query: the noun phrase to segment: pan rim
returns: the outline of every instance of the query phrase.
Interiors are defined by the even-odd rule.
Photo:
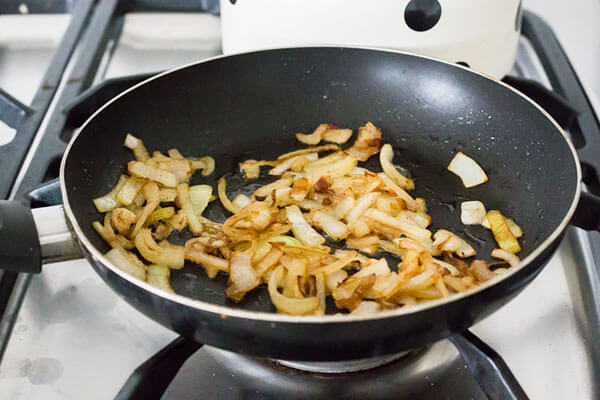
[[[218,315],[224,318],[238,318],[269,322],[311,324],[346,323],[394,318],[436,308],[452,302],[458,301],[489,289],[512,276],[525,268],[551,245],[566,229],[577,207],[581,193],[582,175],[579,158],[569,137],[551,115],[538,104],[520,91],[489,75],[454,63],[432,57],[404,51],[373,47],[328,45],[298,46],[276,48],[265,50],[255,50],[225,55],[219,55],[173,68],[158,74],[132,86],[105,103],[86,120],[69,141],[61,161],[59,178],[64,210],[68,221],[76,234],[76,238],[93,257],[97,261],[121,278],[151,294],[174,303],[201,311]],[[243,310],[190,298],[179,294],[166,292],[137,279],[114,266],[104,256],[88,239],[81,228],[71,208],[65,181],[66,161],[73,145],[89,123],[106,108],[130,92],[156,79],[193,66],[225,58],[232,58],[239,55],[295,49],[322,49],[320,48],[361,50],[399,54],[423,59],[448,65],[480,76],[509,90],[531,104],[549,120],[563,137],[571,152],[576,169],[577,180],[575,192],[569,209],[559,224],[546,240],[545,240],[515,268],[486,282],[464,292],[454,294],[438,299],[425,302],[414,306],[384,311],[368,315],[348,315],[296,316],[272,312]]]

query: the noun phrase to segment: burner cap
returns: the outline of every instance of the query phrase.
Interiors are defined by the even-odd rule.
[[[410,353],[410,351],[406,351],[400,353],[364,359],[335,362],[307,362],[299,361],[273,360],[277,363],[286,367],[308,372],[332,374],[363,371],[379,367],[399,359]]]

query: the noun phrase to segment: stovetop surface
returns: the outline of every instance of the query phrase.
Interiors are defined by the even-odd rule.
[[[33,276],[0,370],[0,397],[11,399],[104,399],[114,397],[129,375],[139,365],[177,336],[136,311],[113,293],[83,260],[46,265],[43,274]],[[543,271],[521,295],[496,313],[473,327],[475,333],[502,355],[529,396],[534,399],[598,398],[594,365],[586,348],[585,316],[582,312],[577,268],[581,268],[589,254],[589,235],[572,227],[557,252]],[[454,347],[446,341],[441,341],[413,355],[360,377],[354,374],[338,377],[317,377],[287,372],[274,378],[280,367],[258,360],[248,359],[209,347],[202,348],[188,360],[165,394],[164,399],[217,398],[247,399],[276,398],[285,389],[291,398],[306,398],[303,393],[315,398],[393,398],[478,399],[484,396],[466,370]],[[218,21],[213,17],[201,15],[183,15],[164,17],[133,15],[126,20],[123,34],[112,61],[96,79],[160,70],[217,54],[219,47]],[[37,52],[17,46],[0,50],[0,86],[14,88],[12,92],[26,102],[37,86],[27,83],[20,87],[14,82],[39,82],[52,49],[52,41],[39,37],[43,43]],[[516,70],[521,75],[548,84],[527,41],[521,41]],[[18,74],[15,66],[26,62],[29,67]],[[64,25],[64,19],[48,16],[60,27]],[[290,387],[299,390],[289,394]],[[372,375],[378,378],[376,386]],[[36,43],[34,38],[26,43]]]

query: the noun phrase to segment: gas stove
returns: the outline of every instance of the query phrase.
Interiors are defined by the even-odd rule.
[[[343,363],[308,363],[247,357],[188,341],[152,321],[118,298],[82,259],[45,265],[40,275],[0,272],[0,352],[0,394],[8,399],[104,399],[108,398],[221,399],[314,399],[333,398],[356,399],[470,399],[500,398],[494,387],[503,379],[512,390],[512,398],[589,399],[600,397],[600,283],[600,235],[571,228],[557,253],[535,281],[516,299],[465,334],[403,354]],[[130,2],[81,0],[61,3],[24,2],[25,7],[0,6],[0,88],[0,113],[7,125],[0,125],[0,195],[36,206],[60,204],[56,181],[60,156],[70,136],[95,109],[117,93],[159,71],[220,53],[219,17],[213,16],[210,2],[201,2],[194,8],[181,6],[186,2]],[[533,13],[525,12],[515,68],[504,80],[538,101],[569,131],[582,159],[586,188],[600,195],[599,172],[600,133],[594,99],[581,85],[550,28]],[[488,363],[486,368],[477,370],[478,362]],[[1,15],[5,12],[31,15]],[[24,28],[32,23],[37,29]]]

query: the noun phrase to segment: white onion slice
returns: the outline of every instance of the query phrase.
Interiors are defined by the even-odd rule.
[[[268,291],[272,302],[279,311],[294,315],[304,315],[314,310],[319,307],[320,302],[318,297],[309,297],[301,299],[287,297],[283,295],[278,291],[278,287],[283,277],[284,273],[283,267],[279,265],[271,275],[268,284]]]
[[[492,251],[491,256],[497,258],[501,259],[505,261],[512,267],[517,267],[520,262],[520,260],[518,256],[507,251],[497,248]]]
[[[361,301],[357,307],[349,314],[354,315],[367,315],[374,314],[380,311],[381,307],[377,302],[373,301]]]
[[[461,152],[458,152],[448,166],[447,169],[460,177],[465,187],[468,188],[473,187],[486,182],[488,178],[485,172],[477,163],[477,162],[468,156]]]
[[[378,276],[388,275],[391,271],[389,267],[385,258],[379,260],[368,266],[363,268],[352,276],[355,277],[364,277],[369,275],[374,274]]]
[[[317,246],[322,244],[326,241],[325,238],[318,234],[306,221],[298,206],[293,205],[285,208],[288,221],[292,224],[292,230],[295,237],[307,246]]]
[[[343,222],[339,221],[330,215],[318,210],[316,210],[311,213],[311,220],[312,224],[316,226],[320,229],[324,231],[328,235],[335,240],[340,240],[345,238],[350,233],[347,227]]]
[[[461,203],[461,222],[466,225],[481,225],[485,221],[487,221],[487,212],[484,205],[481,201],[467,201]]]
[[[460,275],[460,271],[455,267],[451,264],[435,258],[431,260],[438,265],[448,270],[451,276],[456,276]]]

